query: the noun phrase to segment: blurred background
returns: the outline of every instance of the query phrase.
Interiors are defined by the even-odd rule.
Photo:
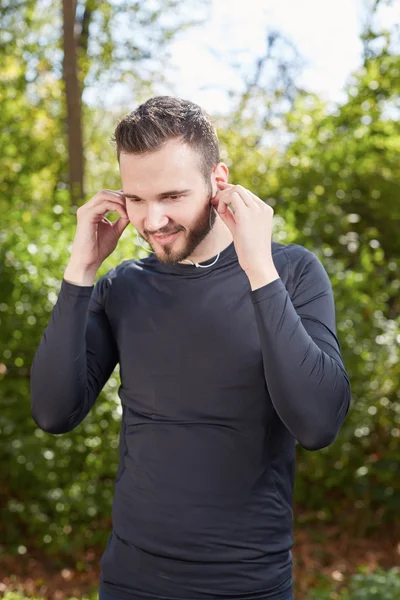
[[[39,430],[31,417],[29,385],[30,364],[57,298],[75,232],[77,208],[102,188],[121,188],[115,149],[110,140],[118,120],[152,95],[169,94],[187,98],[203,106],[214,118],[221,142],[222,160],[230,167],[230,181],[247,187],[275,208],[274,240],[300,244],[319,255],[331,279],[336,303],[338,335],[352,386],[352,408],[336,441],[328,448],[312,453],[297,446],[294,559],[296,600],[400,599],[400,432],[399,353],[400,331],[400,0],[131,0],[0,0],[0,332],[0,595],[7,600],[97,598],[99,562],[111,530],[111,507],[118,457],[118,439],[121,416],[118,367],[87,418],[72,432],[57,436]],[[99,276],[126,259],[147,256],[129,225],[116,249],[99,270]]]

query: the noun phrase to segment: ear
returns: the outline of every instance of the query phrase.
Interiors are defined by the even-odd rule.
[[[220,162],[213,170],[211,179],[212,183],[213,191],[213,196],[215,196],[219,190],[217,183],[218,180],[228,182],[229,174],[229,169],[224,163]]]

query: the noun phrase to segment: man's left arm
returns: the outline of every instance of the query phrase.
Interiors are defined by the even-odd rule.
[[[336,335],[335,310],[331,283],[323,266],[316,255],[304,249],[301,259],[292,263],[290,270],[294,288],[291,298],[281,278],[277,278],[262,286],[262,279],[258,280],[261,287],[252,286],[251,294],[261,343],[266,383],[274,407],[284,424],[304,448],[314,450],[329,446],[335,439],[350,407],[350,384],[342,359],[339,342]]]
[[[350,383],[344,367],[336,334],[334,300],[329,278],[318,257],[301,246],[297,246],[297,257],[289,268],[293,291],[290,296],[274,264],[271,249],[273,209],[249,190],[239,185],[234,185],[218,180],[218,192],[212,201],[220,217],[231,231],[239,263],[248,277],[261,343],[266,384],[275,410],[288,429],[305,449],[316,450],[327,446],[335,440],[350,406]],[[287,258],[290,251],[285,248]]]

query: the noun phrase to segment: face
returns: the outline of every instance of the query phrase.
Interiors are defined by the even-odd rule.
[[[148,243],[160,262],[172,264],[183,260],[189,257],[210,232],[216,219],[216,213],[210,204],[213,193],[213,173],[210,173],[210,179],[207,184],[200,169],[200,162],[198,153],[187,145],[177,140],[170,140],[161,150],[143,155],[120,154],[120,171],[129,219],[139,233]],[[216,194],[216,185],[214,181],[214,188]]]

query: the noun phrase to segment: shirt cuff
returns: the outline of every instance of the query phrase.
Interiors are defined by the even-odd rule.
[[[94,288],[94,285],[88,286],[82,286],[68,282],[63,277],[61,284],[60,292],[63,292],[71,296],[90,297]]]
[[[258,303],[266,299],[268,299],[283,291],[287,291],[285,286],[281,278],[279,278],[255,290],[251,291],[251,299],[254,304]]]

